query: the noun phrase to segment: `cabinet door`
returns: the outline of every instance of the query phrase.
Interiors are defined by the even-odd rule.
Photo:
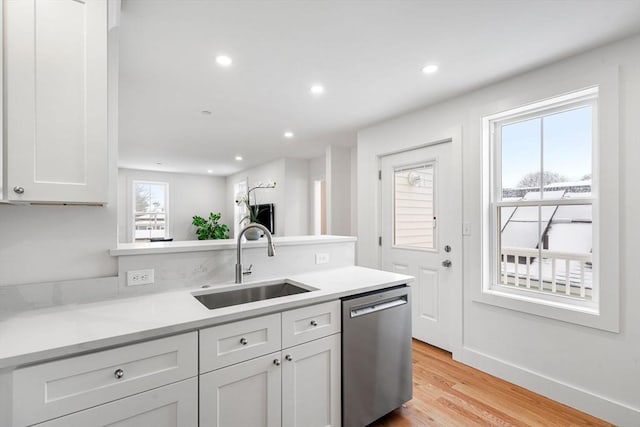
[[[281,423],[281,380],[280,351],[265,356],[200,375],[200,427],[238,427],[242,426],[261,427],[279,427]]]
[[[197,410],[197,377],[183,381],[99,406],[70,415],[52,420],[38,425],[40,427],[139,427],[143,426],[164,427],[198,427]]]
[[[283,405],[282,409],[283,427],[305,427],[326,426],[339,427],[341,422],[341,334],[335,334],[330,336],[293,347],[283,351],[282,387],[283,393]]]
[[[102,203],[107,201],[108,165],[107,120],[107,0],[6,0],[5,5],[5,23],[6,177],[5,188],[7,199],[17,201],[63,202],[76,203]]]

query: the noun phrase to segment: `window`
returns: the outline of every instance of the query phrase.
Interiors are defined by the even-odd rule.
[[[490,166],[489,214],[490,228],[489,283],[484,283],[484,291],[525,296],[530,299],[579,307],[594,307],[598,300],[597,262],[594,257],[597,225],[593,212],[597,197],[594,185],[597,181],[593,166],[593,154],[596,147],[597,103],[598,89],[592,88],[505,112],[484,119],[489,134]]]
[[[434,162],[422,165],[395,169],[394,174],[394,246],[416,249],[434,249],[434,233],[435,227],[434,204]]]
[[[149,240],[153,238],[165,238],[169,237],[168,230],[168,183],[161,182],[133,181],[133,231],[134,241]]]
[[[233,228],[234,232],[234,236],[238,236],[242,229],[241,222],[242,218],[245,218],[248,214],[247,208],[245,203],[239,203],[237,202],[243,198],[245,198],[248,190],[248,182],[246,178],[242,181],[238,182],[234,184],[234,223]]]

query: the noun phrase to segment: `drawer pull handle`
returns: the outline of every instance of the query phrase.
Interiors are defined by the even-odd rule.
[[[318,326],[318,322],[315,320],[311,320],[310,325],[314,327],[317,326]]]
[[[243,345],[247,345],[248,343],[247,339],[244,337],[243,336],[240,340],[240,343]]]
[[[288,361],[292,361],[293,359],[291,355],[289,354],[288,353],[285,357],[286,360]]]
[[[119,368],[120,369],[116,369],[114,373],[115,378],[119,380],[120,379],[124,376],[124,372],[123,370]]]
[[[274,359],[273,363],[275,364],[273,365],[280,366],[281,364],[281,363],[279,359]]]
[[[14,188],[13,186],[13,191],[17,194],[24,194],[25,190],[24,187],[20,186],[15,186]]]

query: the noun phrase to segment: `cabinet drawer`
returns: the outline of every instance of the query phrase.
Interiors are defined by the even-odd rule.
[[[13,406],[14,422],[16,426],[24,426],[98,405],[197,375],[197,332],[185,334],[131,345],[18,369],[13,374],[14,391]]]
[[[301,308],[282,313],[282,334],[283,348],[287,348],[302,343],[327,336],[341,331],[341,314],[340,316],[341,305],[340,301],[336,300],[321,304]]]
[[[208,328],[200,331],[200,372],[203,373],[280,350],[281,346],[280,313],[271,315],[259,317]]]
[[[132,396],[42,423],[36,427],[100,427],[104,426],[133,427],[149,426],[158,427],[198,427],[198,379],[196,377],[158,388]]]

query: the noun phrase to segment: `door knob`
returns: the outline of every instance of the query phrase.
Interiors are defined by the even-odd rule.
[[[13,191],[17,194],[23,194],[25,191],[24,187],[19,186],[15,186],[14,188],[13,186]]]
[[[449,268],[452,266],[452,262],[449,260],[445,260],[442,262],[442,266]]]

